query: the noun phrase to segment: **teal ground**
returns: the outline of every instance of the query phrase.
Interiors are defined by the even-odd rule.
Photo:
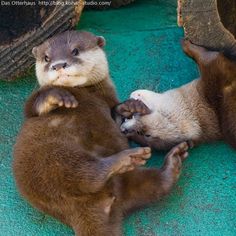
[[[118,10],[112,10],[100,12],[84,12],[78,28],[88,30],[105,37],[107,41],[106,49],[110,65],[111,75],[117,87],[118,93],[121,99],[127,98],[130,92],[138,88],[143,88],[161,91],[176,87],[190,81],[198,76],[198,72],[194,63],[183,54],[179,42],[184,33],[176,25],[176,9],[175,0],[139,0],[134,4]],[[193,235],[236,236],[236,153],[225,144],[221,143],[202,145],[190,151],[189,159],[185,162],[181,178],[171,195],[147,208],[139,211],[127,218],[124,223],[124,234],[128,236],[179,235],[189,236]],[[12,149],[18,131],[23,121],[23,106],[26,99],[37,86],[34,75],[10,83],[0,82],[0,112],[1,116],[0,123],[0,236],[56,236],[73,235],[72,230],[50,217],[43,214],[32,208],[19,196],[15,187],[11,168],[12,158]],[[156,152],[147,166],[160,166],[163,160],[164,153]]]

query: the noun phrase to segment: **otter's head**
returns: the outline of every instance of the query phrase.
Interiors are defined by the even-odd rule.
[[[40,86],[49,85],[53,85],[73,87],[78,86],[87,86],[95,84],[108,77],[108,66],[106,56],[102,48],[105,44],[105,39],[100,36],[96,36],[88,32],[68,31],[57,35],[49,39],[39,46],[33,48],[32,52],[36,59],[36,74]]]

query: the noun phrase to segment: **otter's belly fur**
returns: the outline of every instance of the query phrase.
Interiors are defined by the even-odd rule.
[[[93,161],[92,157],[101,158],[110,156],[123,150],[128,148],[127,139],[121,134],[119,129],[111,117],[109,106],[103,101],[97,97],[89,97],[89,94],[84,98],[80,95],[77,96],[80,105],[75,109],[62,109],[43,116],[30,118],[24,124],[15,144],[14,153],[15,158],[14,163],[14,173],[16,177],[16,181],[21,194],[35,206],[43,211],[48,213],[66,223],[71,224],[64,216],[72,214],[69,210],[73,208],[67,206],[75,204],[75,197],[77,203],[81,200],[83,203],[83,196],[89,196],[82,191],[84,186],[83,177],[89,175],[90,169],[86,168],[86,162]],[[81,173],[81,187],[79,183],[77,187],[68,183],[71,177],[70,168],[74,165],[76,169],[78,163],[85,163],[85,166],[77,171]],[[94,171],[100,172],[99,167]],[[105,192],[109,190],[102,190]]]

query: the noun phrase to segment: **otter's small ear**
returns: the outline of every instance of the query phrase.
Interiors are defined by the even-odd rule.
[[[37,47],[35,47],[32,49],[32,53],[36,59],[37,55]]]
[[[100,47],[104,47],[106,43],[106,41],[104,37],[102,36],[97,36],[97,45]]]

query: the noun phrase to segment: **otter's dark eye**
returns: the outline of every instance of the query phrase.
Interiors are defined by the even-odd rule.
[[[147,138],[152,136],[148,134],[145,134],[145,138],[146,136]]]
[[[73,56],[77,56],[79,53],[79,51],[76,47],[74,50],[73,48],[72,54]]]
[[[51,61],[50,60],[48,56],[46,55],[45,54],[44,60],[47,62]]]

